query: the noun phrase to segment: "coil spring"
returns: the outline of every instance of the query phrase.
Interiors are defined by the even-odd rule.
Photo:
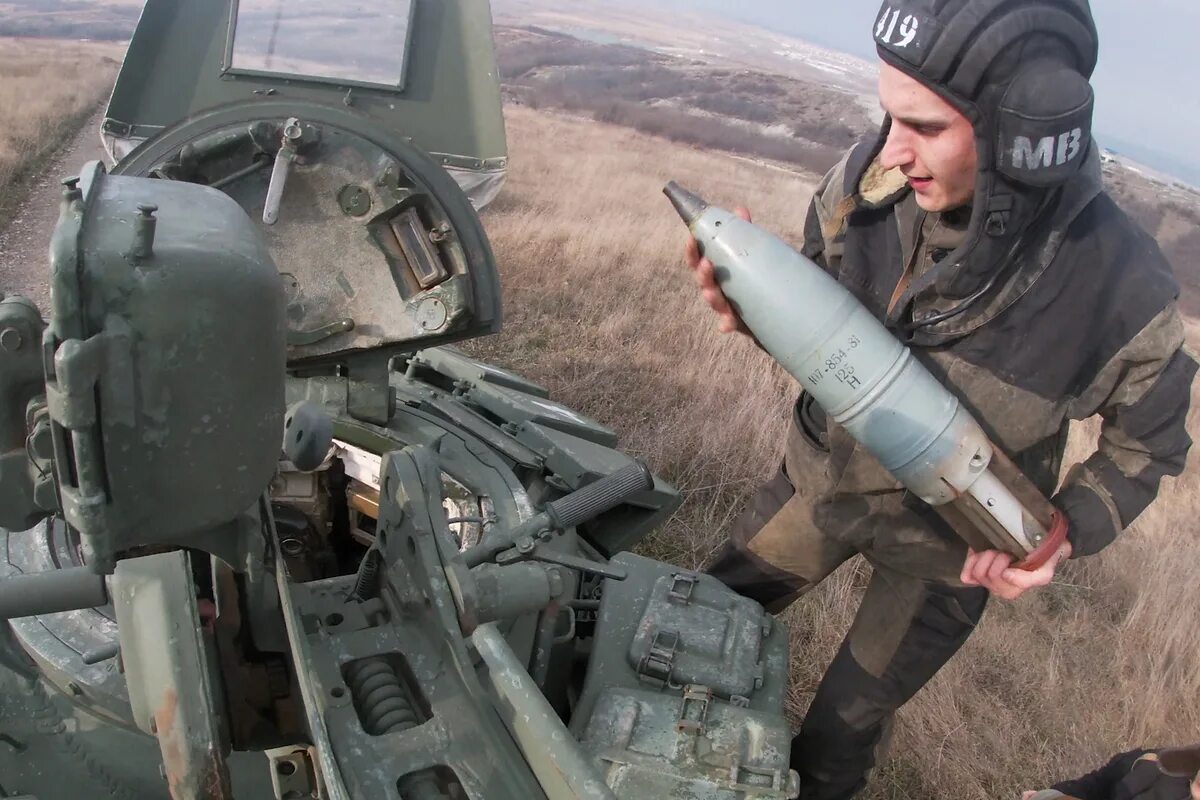
[[[398,674],[384,658],[372,658],[354,662],[347,671],[347,682],[353,702],[367,733],[377,735],[410,729],[418,725],[420,721],[417,712]]]
[[[364,601],[374,596],[377,588],[378,575],[382,559],[377,549],[371,548],[366,552],[361,561],[357,573],[355,583],[350,596],[354,600]]]

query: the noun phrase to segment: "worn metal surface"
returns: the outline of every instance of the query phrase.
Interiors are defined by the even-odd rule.
[[[222,186],[252,218],[261,219],[270,201],[277,204],[277,218],[259,228],[285,281],[291,362],[310,364],[317,360],[355,361],[365,350],[386,349],[394,353],[496,331],[502,319],[495,262],[479,221],[468,200],[436,162],[396,133],[337,104],[319,104],[307,98],[272,98],[204,111],[165,131],[120,162],[113,172],[131,175],[165,174],[177,180],[200,181],[236,172],[259,159],[279,159],[290,150],[278,148],[278,132],[294,119],[313,132],[313,141],[290,159],[285,187],[264,169]],[[348,183],[362,187],[376,212],[361,216],[346,216],[340,196]],[[214,137],[231,139],[235,144],[188,159],[180,155]]]
[[[31,526],[49,509],[40,507],[34,492],[38,474],[29,460],[27,415],[30,401],[43,392],[43,373],[41,347],[43,323],[37,308],[30,301],[18,296],[4,297],[0,291],[0,526],[21,531]]]
[[[315,748],[310,747],[290,746],[267,751],[275,800],[326,800],[328,796],[324,787],[324,781],[317,764]]]
[[[280,575],[295,657],[303,667],[298,677],[304,696],[308,720],[331,797],[383,797],[405,778],[420,773],[437,783],[453,782],[469,797],[540,797],[543,793],[525,764],[525,758],[497,719],[461,633],[443,562],[458,550],[445,525],[438,458],[427,446],[393,451],[383,462],[379,529],[384,566],[381,572],[380,601],[372,606],[350,596],[354,576],[296,585]],[[372,719],[356,692],[355,665],[366,659],[381,659],[393,666],[425,720],[409,730],[373,734],[366,720]]]
[[[84,657],[118,645],[115,617],[111,606],[15,619],[8,623],[17,642],[37,666],[45,680],[66,694],[71,694],[70,683],[76,687],[75,699],[90,708],[95,714],[132,727],[125,682],[114,657],[87,664]],[[17,533],[0,533],[0,581],[12,575],[44,573],[64,567],[79,566],[78,554],[64,523],[59,518],[41,522],[29,531]]]
[[[788,631],[774,623],[758,604],[736,595],[709,576],[693,573],[627,553],[610,562],[628,573],[625,581],[605,581],[596,624],[596,641],[571,728],[594,758],[607,783],[622,797],[740,798],[796,797],[798,778],[789,771],[790,733],[782,711],[788,673]]]
[[[214,190],[162,181],[149,182],[105,175],[99,163],[86,169],[78,195],[63,208],[52,251],[52,312],[47,334],[47,400],[54,425],[55,463],[65,519],[80,533],[89,564],[107,572],[117,553],[135,545],[161,543],[187,544],[194,534],[229,520],[253,504],[276,467],[283,413],[283,298],[274,264],[238,205]],[[158,221],[153,257],[143,262],[130,260],[131,226],[140,204],[156,204]]]
[[[172,800],[218,800],[232,797],[217,706],[222,686],[213,683],[220,678],[210,671],[210,643],[201,620],[187,556],[183,551],[120,561],[112,578],[112,590],[134,720],[140,729],[157,737]]]
[[[528,800],[544,797],[645,797],[633,767],[610,790],[596,771],[598,745],[582,747],[563,722],[587,729],[574,701],[583,689],[589,719],[602,692],[627,690],[633,632],[598,605],[596,574],[625,577],[627,564],[605,560],[664,520],[680,501],[672,486],[643,479],[599,503],[555,504],[556,499],[629,468],[612,430],[553,401],[545,388],[437,345],[497,330],[501,308],[494,259],[474,208],[496,191],[506,165],[488,7],[482,0],[421,3],[386,52],[322,29],[310,55],[328,68],[313,80],[251,73],[298,68],[291,40],[267,52],[273,63],[239,63],[232,0],[187,4],[150,0],[127,57],[105,127],[114,148],[152,134],[109,175],[93,164],[72,184],[52,245],[53,283],[46,414],[0,397],[15,423],[2,454],[27,449],[20,476],[56,470],[72,532],[3,536],[9,551],[0,576],[77,567],[112,573],[113,607],[20,619],[0,631],[0,764],[5,790],[39,796],[361,798]],[[753,738],[753,721],[781,728],[775,637],[765,636],[762,689],[754,686],[746,715],[721,715],[693,689],[681,723],[694,738],[709,724]],[[498,563],[467,570],[461,553],[500,530],[519,528],[544,509],[559,511],[561,531],[545,539],[532,531]],[[662,772],[691,797],[724,797],[697,738],[696,759],[677,758]],[[393,88],[344,74],[371,59],[406,56]],[[632,609],[647,596],[642,577],[665,574],[632,562],[638,589],[611,589],[615,605]],[[301,438],[279,458],[285,406],[311,401],[288,435]],[[25,336],[0,325],[0,354],[21,352]],[[346,24],[405,17],[363,5]],[[54,487],[43,479],[32,493],[42,508],[55,506]],[[637,737],[604,745],[657,758]],[[273,9],[289,20],[313,0],[296,0]],[[595,656],[586,687],[575,668],[590,648]],[[738,763],[766,769],[760,750],[749,748]],[[707,677],[706,667],[678,661],[687,676]],[[718,663],[740,677],[750,669],[736,659]],[[266,18],[251,0],[241,1],[256,24]],[[671,702],[671,670],[657,699]],[[326,63],[349,45],[356,57]],[[751,636],[728,639],[748,652]]]
[[[42,573],[11,575],[0,586],[0,620],[91,608],[108,604],[108,598],[103,577],[84,566],[58,569]]]
[[[760,605],[749,599],[730,595],[718,584],[698,581],[698,577],[685,573],[675,573],[658,577],[652,586],[627,654],[630,664],[635,666],[642,681],[674,684],[703,684],[724,697],[750,697],[765,682],[764,640],[772,634],[773,624]]]
[[[498,709],[513,736],[521,745],[525,755],[549,796],[555,798],[576,798],[592,800],[615,800],[615,796],[594,770],[524,667],[515,657],[510,646],[494,624],[484,624],[474,631],[471,641],[487,666],[487,677],[498,700]]]
[[[150,0],[146,5],[122,67],[104,122],[105,137],[117,161],[136,143],[202,111],[237,102],[265,102],[277,97],[346,107],[380,129],[403,131],[416,145],[461,176],[459,182],[481,208],[499,191],[508,159],[491,25],[488,0],[457,0],[421,5],[411,27],[399,37],[380,18],[388,11],[375,4],[344,0],[322,3],[316,20],[344,14],[337,37],[300,16],[290,21],[276,43],[280,49],[279,68],[312,76],[263,74],[233,67],[231,55],[237,27],[230,22],[237,3],[227,0],[180,5],[172,0]],[[405,57],[400,63],[404,73],[403,86],[398,75],[386,85],[353,77],[376,74],[370,64]],[[282,57],[287,47],[299,45],[311,54],[303,65]],[[244,1],[249,17],[243,23],[261,28],[263,11]],[[338,77],[324,79],[322,63],[336,68]]]
[[[584,733],[583,746],[593,755],[596,767],[618,796],[633,798],[669,797],[684,800],[759,800],[797,798],[799,791],[799,777],[788,768],[792,735],[783,717],[716,701],[708,686],[685,686],[681,696],[642,689],[609,688],[602,695]]]
[[[407,371],[392,378],[402,397],[417,395],[422,409],[471,432],[515,464],[547,472],[547,482],[560,492],[574,490],[628,467],[634,459],[612,447],[612,431],[578,414],[558,415],[551,412],[561,406],[549,400],[543,388],[504,371],[475,361],[450,347],[420,351],[406,361]],[[592,520],[578,533],[607,556],[631,546],[668,517],[682,502],[677,490],[656,476],[653,488],[627,498],[622,504]],[[431,391],[425,382],[451,380],[452,392]]]
[[[609,563],[626,571],[626,580],[605,582],[595,632],[609,644],[593,650],[587,677],[572,728],[579,735],[597,703],[599,694],[609,687],[634,688],[654,687],[677,692],[684,684],[709,682],[720,700],[744,703],[750,709],[775,714],[782,713],[787,677],[788,645],[785,627],[777,625],[757,604],[733,593],[713,578],[624,552]],[[651,651],[662,651],[662,658],[650,658]]]
[[[167,786],[158,773],[159,750],[153,738],[95,715],[76,704],[73,696],[55,690],[41,681],[21,677],[8,669],[0,667],[0,778],[6,793],[27,794],[46,800],[54,798],[104,797],[116,800],[168,800]]]

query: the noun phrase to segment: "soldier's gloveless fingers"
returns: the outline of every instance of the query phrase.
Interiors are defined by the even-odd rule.
[[[698,244],[694,237],[689,235],[685,244],[685,262],[693,271],[699,266],[701,259]]]
[[[996,552],[990,550],[980,553],[972,566],[971,573],[972,578],[980,585],[987,585],[987,581],[988,571],[995,558]]]
[[[987,575],[988,580],[994,583],[1005,582],[1002,576],[1009,567],[1013,560],[1012,556],[998,551],[988,568]]]
[[[713,311],[719,314],[723,314],[722,302],[722,298],[718,289],[707,288],[702,291],[702,295],[705,301]]]
[[[968,553],[960,573],[960,581],[966,585],[971,586],[977,586],[978,582],[973,578],[973,570],[975,562],[978,560],[978,554],[973,550],[968,548]]]

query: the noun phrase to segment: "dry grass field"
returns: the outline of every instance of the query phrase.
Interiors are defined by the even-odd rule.
[[[542,382],[560,399],[617,428],[626,449],[646,458],[685,493],[686,503],[671,523],[642,548],[647,553],[693,567],[702,564],[718,545],[743,501],[777,465],[785,416],[794,391],[789,379],[743,339],[717,334],[680,260],[684,230],[660,191],[669,178],[698,189],[715,203],[747,203],[760,223],[797,241],[813,177],[672,144],[621,127],[510,107],[511,183],[484,218],[502,267],[507,317],[503,333],[473,346],[475,352]],[[1194,572],[1200,560],[1200,476],[1193,467],[1182,479],[1165,483],[1160,502],[1102,556],[1069,564],[1053,586],[1011,604],[995,600],[967,648],[903,711],[888,759],[865,797],[964,800],[1019,797],[1019,792],[1092,769],[1122,747],[1200,740],[1200,593],[1194,589]],[[793,632],[793,712],[799,717],[851,619],[867,573],[853,561],[784,615]],[[1076,430],[1071,453],[1083,456],[1096,438],[1094,422]]]
[[[0,155],[0,228],[7,221],[13,203],[19,199],[22,180],[36,172],[49,156],[76,132],[83,121],[92,114],[111,89],[124,49],[122,44],[0,37]]]

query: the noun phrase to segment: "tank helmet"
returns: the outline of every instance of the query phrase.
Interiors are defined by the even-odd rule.
[[[1004,304],[998,299],[1007,280],[1028,286],[1033,276],[1014,277],[1024,254],[1049,237],[1050,226],[1066,224],[1068,210],[1056,210],[1064,188],[1093,161],[1092,120],[1094,97],[1090,81],[1098,60],[1098,34],[1087,0],[885,0],[872,26],[880,59],[925,85],[961,112],[973,124],[978,156],[978,173],[965,242],[940,265],[911,282],[903,299],[889,313],[888,323],[930,344],[966,334],[999,312]],[[941,296],[957,300],[952,307],[907,322],[903,318],[913,297],[935,283]],[[887,140],[892,122],[887,116],[876,141],[854,160],[852,175],[857,182],[868,172]]]
[[[966,115],[977,129],[981,165],[989,164],[1016,182],[1035,187],[1055,186],[1069,179],[1078,169],[1090,147],[1094,96],[1089,81],[1098,60],[1098,36],[1087,0],[889,0],[883,4],[873,30],[880,59],[932,89]]]

